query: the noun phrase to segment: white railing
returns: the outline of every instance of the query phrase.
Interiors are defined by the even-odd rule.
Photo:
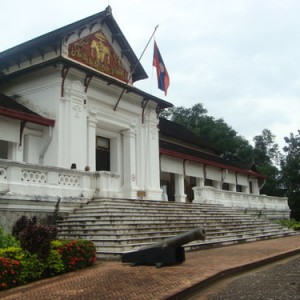
[[[112,173],[113,172],[103,171],[98,171],[100,172],[96,172],[96,184],[97,188],[96,190],[97,196],[101,197],[105,197],[114,198],[121,197],[120,188],[120,175]]]
[[[289,211],[288,200],[286,197],[275,197],[263,195],[258,195],[235,192],[230,191],[218,190],[212,187],[206,186],[204,187],[194,187],[194,198],[193,202],[200,203],[221,204],[228,207],[233,207],[249,209],[254,209],[263,210],[261,209],[280,211]]]
[[[0,198],[18,196],[21,200],[22,196],[27,198],[34,197],[43,198],[41,197],[54,198],[65,198],[65,201],[77,201],[76,199],[88,200],[97,197],[108,197],[112,198],[121,197],[121,184],[120,175],[105,171],[95,172],[90,172],[30,164],[23,163],[0,159]],[[283,211],[289,211],[287,198],[283,197],[274,197],[263,195],[258,195],[228,191],[220,190],[206,186],[204,187],[194,187],[194,203],[204,203],[221,204],[225,206],[254,209],[265,209]]]
[[[53,167],[30,164],[0,159],[0,197],[11,196],[15,195],[19,197],[23,195],[27,197],[33,196],[44,197],[63,198],[70,199],[68,201],[72,201],[72,198],[78,198],[91,199],[94,197],[115,197],[119,196],[120,184],[120,176],[109,172],[89,172]]]

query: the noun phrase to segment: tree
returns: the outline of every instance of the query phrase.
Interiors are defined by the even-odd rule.
[[[164,112],[162,116],[183,126],[195,133],[198,136],[210,142],[221,154],[224,159],[232,161],[238,161],[248,159],[252,148],[248,141],[242,137],[238,135],[236,131],[232,129],[229,125],[225,123],[223,119],[216,119],[207,115],[207,111],[200,102],[199,103],[190,108],[178,107],[173,107]]]
[[[293,133],[290,133],[290,137],[286,137],[284,138],[286,145],[283,149],[286,154],[285,158],[281,160],[282,178],[284,186],[286,190],[286,195],[288,198],[289,204],[291,211],[291,218],[298,220],[300,220],[300,130],[298,130],[298,134],[294,135]]]
[[[254,147],[257,151],[257,155],[256,160],[257,164],[259,162],[263,164],[267,163],[275,165],[280,165],[280,162],[282,158],[282,154],[280,153],[278,144],[274,142],[276,137],[270,130],[266,129],[263,129],[262,134],[254,137],[253,139],[255,143],[255,147]]]
[[[280,153],[278,144],[274,142],[276,136],[268,129],[264,129],[261,134],[254,137],[253,140],[255,144],[252,155],[253,155],[253,160],[256,163],[258,171],[266,176],[267,176],[267,180],[261,191],[262,194],[266,194],[272,196],[283,196],[284,192],[281,185],[281,175],[280,171],[278,167],[282,158],[282,154]]]
[[[241,162],[249,164],[255,163],[257,170],[268,178],[262,189],[261,193],[273,196],[283,196],[283,191],[281,181],[280,171],[278,168],[282,155],[279,150],[278,144],[275,143],[275,137],[270,130],[264,129],[261,134],[254,137],[254,147],[221,119],[216,119],[207,115],[207,110],[199,103],[190,108],[178,107],[174,107],[164,112],[162,116],[183,126],[192,131],[198,136],[208,141],[221,153],[221,157],[230,162]]]
[[[198,133],[200,133],[199,126],[199,122],[205,118],[206,118],[207,111],[200,102],[199,104],[195,104],[192,108],[186,108],[181,106],[177,107],[173,107],[166,110],[162,112],[161,117],[162,117],[175,122],[183,126],[197,134]]]

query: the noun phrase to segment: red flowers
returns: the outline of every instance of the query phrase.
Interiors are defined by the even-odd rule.
[[[62,258],[64,264],[66,268],[66,271],[71,271],[84,268],[84,267],[92,265],[96,260],[96,253],[94,244],[90,241],[80,240],[73,240],[68,243],[63,245],[58,248],[58,250]]]
[[[0,291],[17,285],[19,276],[21,269],[20,263],[18,260],[14,260],[9,258],[0,257]]]
[[[53,256],[49,261],[40,261],[38,257],[34,254],[35,260],[28,259],[34,255],[28,254],[27,257],[24,253],[20,261],[6,257],[0,257],[0,291],[6,289],[38,279],[50,274],[50,276],[64,272],[74,271],[92,265],[96,260],[96,252],[94,244],[90,241],[82,240],[75,240],[73,241],[54,241],[52,245],[52,251],[58,253],[57,256]],[[40,263],[39,273],[37,274],[32,271],[30,267],[33,263],[35,264]],[[15,253],[14,251],[10,250],[11,255]],[[59,271],[55,273],[53,270],[57,270],[58,267]]]

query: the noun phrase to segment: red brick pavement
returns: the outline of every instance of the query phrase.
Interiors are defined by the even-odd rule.
[[[300,236],[282,238],[237,245],[190,252],[186,252],[186,260],[183,264],[159,268],[155,268],[155,266],[141,266],[135,267],[116,261],[99,261],[95,266],[82,270],[43,280],[0,293],[0,300],[29,300],[89,299],[87,300],[96,299],[140,299],[166,299],[175,295],[181,291],[190,288],[195,285],[239,269],[246,269],[251,265],[255,264],[259,265],[266,261],[293,254],[300,253]]]

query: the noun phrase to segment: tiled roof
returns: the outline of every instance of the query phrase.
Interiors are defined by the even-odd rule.
[[[2,64],[5,68],[11,62],[22,61],[26,57],[30,57],[32,52],[42,52],[42,49],[50,48],[55,49],[59,49],[61,43],[65,37],[71,34],[76,30],[85,26],[88,24],[92,24],[101,21],[99,22],[105,23],[112,33],[114,38],[123,50],[123,55],[127,58],[131,65],[132,69],[134,68],[132,76],[133,81],[144,79],[148,77],[146,73],[132,49],[114,18],[110,6],[109,6],[103,11],[63,27],[38,37],[14,47],[0,53],[0,67]]]
[[[213,147],[209,143],[198,137],[193,133],[179,124],[163,119],[161,119],[159,127],[160,131],[160,139],[159,143],[160,153],[166,155],[175,157],[180,159],[193,161],[202,164],[216,167],[250,175],[257,177],[265,178],[266,177],[259,173],[253,168],[253,164],[233,163],[223,159],[217,154],[217,151],[205,151],[205,149],[213,150]],[[164,137],[168,137],[170,139],[164,139]]]
[[[159,123],[160,135],[163,136],[170,137],[187,143],[199,147],[215,152],[213,153],[218,153],[218,151],[214,148],[212,144],[207,141],[202,139],[196,135],[194,133],[183,126],[176,123],[163,118],[161,118]]]

